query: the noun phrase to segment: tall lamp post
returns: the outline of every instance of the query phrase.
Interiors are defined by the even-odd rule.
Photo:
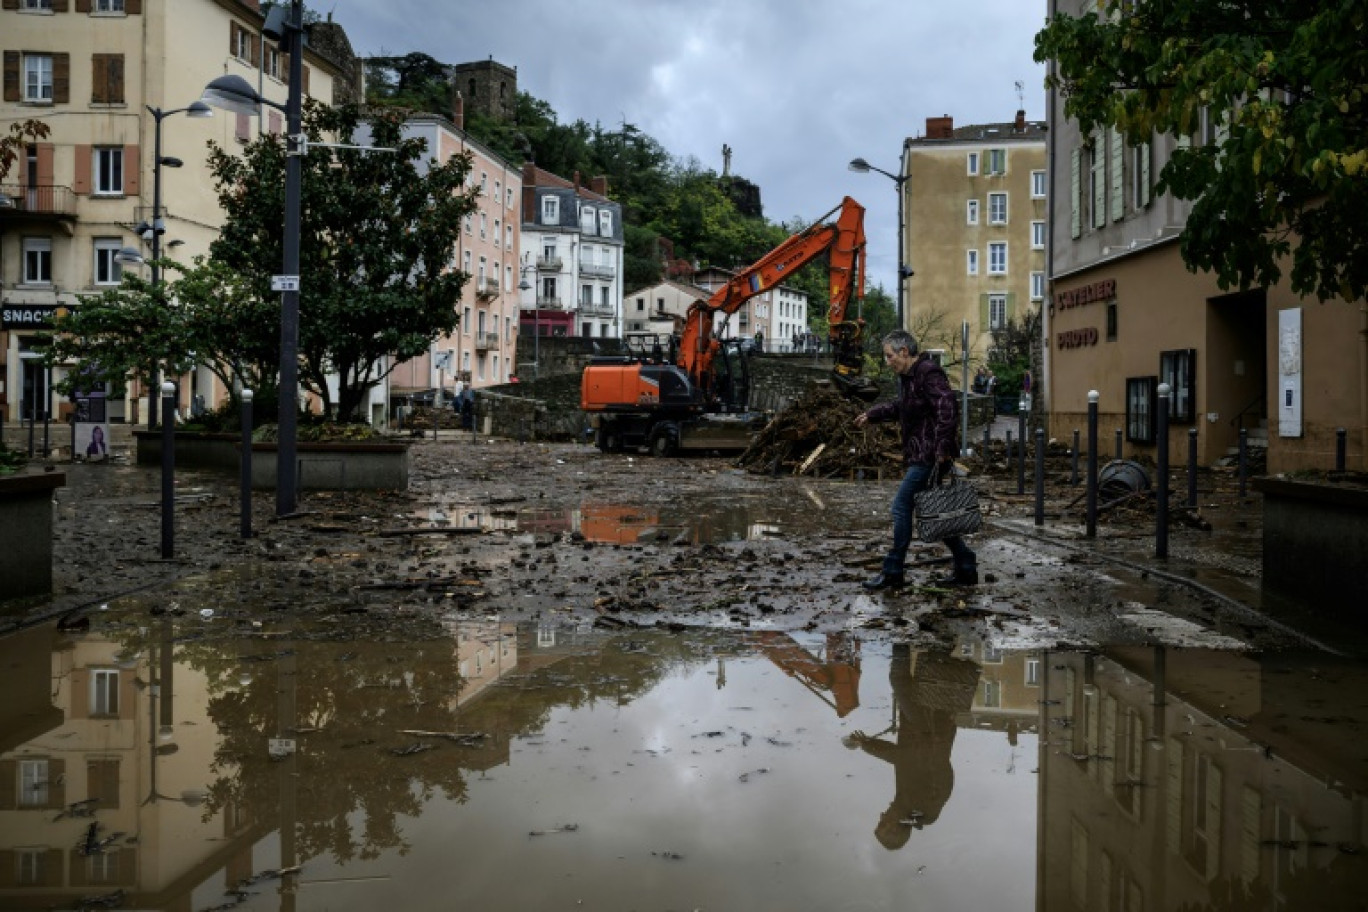
[[[864,158],[854,158],[848,165],[849,170],[862,173],[873,171],[881,174],[893,180],[897,189],[898,198],[897,217],[898,239],[898,272],[897,305],[898,329],[904,329],[904,287],[906,279],[914,275],[913,270],[904,264],[904,229],[903,206],[904,186],[910,175],[899,176],[877,167],[870,165]]]
[[[286,194],[284,221],[282,273],[273,285],[281,292],[278,428],[276,487],[276,516],[295,513],[297,480],[296,461],[298,389],[299,278],[301,210],[301,158],[304,152],[301,122],[302,88],[302,0],[291,0],[287,18],[282,22],[273,15],[262,30],[266,37],[279,39],[289,58],[288,96],[285,107],[265,99],[242,77],[235,75],[218,76],[205,87],[202,101],[238,114],[259,115],[262,104],[284,112],[287,121]]]
[[[534,307],[533,311],[534,315],[534,378],[539,380],[539,305],[534,295],[533,301]],[[518,287],[520,291],[525,292],[534,288],[527,278],[527,273],[536,269],[535,264],[525,264],[520,267],[521,279]]]
[[[178,168],[183,167],[182,159],[162,155],[162,123],[165,118],[180,112],[192,118],[213,117],[213,110],[204,101],[196,101],[185,107],[167,110],[151,106],[145,106],[154,119],[153,203],[150,223],[144,222],[137,227],[140,235],[151,234],[152,259],[150,264],[152,285],[155,293],[159,293],[161,286],[161,238],[166,229],[161,210],[162,166]],[[148,382],[149,393],[148,430],[157,427],[157,395],[159,370],[154,366]],[[145,260],[136,248],[124,247],[115,254],[115,260],[122,265],[141,264]]]

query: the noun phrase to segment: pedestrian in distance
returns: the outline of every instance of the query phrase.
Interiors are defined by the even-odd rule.
[[[904,586],[906,554],[913,538],[914,496],[944,474],[953,471],[953,461],[957,452],[958,400],[943,369],[921,351],[914,337],[904,330],[893,330],[882,341],[884,360],[898,376],[899,390],[896,400],[877,404],[853,419],[856,426],[899,420],[906,473],[892,501],[893,541],[882,563],[882,571],[862,584],[868,591]],[[976,555],[958,536],[943,540],[953,558],[953,573],[935,581],[943,585],[975,585],[978,581]]]

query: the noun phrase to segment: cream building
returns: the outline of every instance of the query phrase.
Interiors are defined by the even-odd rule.
[[[905,140],[901,164],[905,220],[903,261],[915,274],[907,280],[905,324],[915,331],[933,321],[958,338],[962,320],[970,323],[970,359],[985,358],[991,343],[991,331],[1041,305],[1045,295],[1047,192],[1044,124],[1026,120],[1024,110],[1011,122],[955,127],[950,116],[927,118],[925,136]]]
[[[207,166],[208,141],[232,151],[262,131],[281,132],[283,115],[269,108],[260,119],[215,111],[211,118],[191,118],[176,112],[197,101],[205,84],[226,73],[244,77],[266,98],[285,104],[287,59],[260,33],[263,19],[257,0],[5,0],[0,11],[0,48],[3,52],[3,100],[0,104],[0,129],[33,118],[50,126],[51,135],[26,149],[4,180],[0,205],[0,292],[4,319],[0,329],[0,407],[8,421],[48,408],[54,420],[65,415],[70,405],[48,389],[45,372],[31,355],[34,330],[45,328],[58,307],[79,307],[82,298],[119,284],[122,269],[113,256],[123,246],[150,248],[136,233],[140,223],[153,221],[156,110],[162,112],[162,255],[186,263],[207,252],[222,219]],[[328,104],[359,92],[360,83],[343,30],[329,21],[314,25],[303,65],[303,92]],[[146,417],[145,391],[134,384],[110,391],[111,419],[135,422]],[[180,383],[182,411],[198,396],[211,406],[221,395],[209,371],[200,368]]]
[[[732,315],[716,315],[714,329],[724,337],[741,338],[754,338],[758,332],[762,337],[763,350],[773,352],[786,352],[794,350],[795,335],[808,333],[808,297],[806,293],[790,285],[777,285],[764,289],[750,298]],[[716,267],[710,267],[695,273],[695,282],[710,295],[723,287],[737,275],[738,271]]]

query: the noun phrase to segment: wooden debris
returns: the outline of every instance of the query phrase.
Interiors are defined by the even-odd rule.
[[[791,474],[822,478],[847,477],[863,468],[865,476],[898,475],[903,469],[898,427],[895,422],[856,427],[853,420],[864,411],[863,405],[846,399],[829,386],[815,384],[778,414],[759,432],[738,460],[738,465],[756,474]]]

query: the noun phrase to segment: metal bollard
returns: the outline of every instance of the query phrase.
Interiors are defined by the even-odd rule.
[[[1079,459],[1080,433],[1078,429],[1074,429],[1071,457],[1071,475],[1070,482],[1071,486],[1076,486],[1079,481]]]
[[[1017,466],[1018,472],[1017,495],[1025,494],[1025,442],[1027,438],[1026,427],[1026,415],[1025,410],[1018,410],[1018,459]]]
[[[986,461],[988,457],[990,440],[990,424],[985,424],[983,431],[983,438],[982,451],[983,457]]]
[[[1123,433],[1122,429],[1117,429],[1115,433],[1115,459],[1119,461],[1123,459]]]
[[[1157,451],[1156,530],[1155,558],[1166,558],[1168,554],[1168,500],[1169,478],[1169,413],[1171,398],[1171,386],[1161,382],[1158,386],[1158,402],[1156,446]]]
[[[252,455],[253,391],[245,387],[240,393],[241,431],[240,479],[240,537],[244,539],[252,537],[252,522],[251,518],[252,498],[251,492],[252,476]]]
[[[1336,428],[1336,448],[1335,471],[1342,474],[1346,471],[1346,429],[1342,427]]]
[[[1238,441],[1238,495],[1242,500],[1246,495],[1246,486],[1248,470],[1247,455],[1247,442],[1248,434],[1247,429],[1240,427]]]
[[[168,381],[162,383],[161,484],[161,555],[164,560],[174,557],[174,465],[175,385]]]
[[[1045,432],[1043,428],[1037,428],[1034,433],[1035,451],[1035,473],[1034,477],[1035,491],[1035,510],[1034,525],[1043,526],[1044,522],[1044,483],[1045,451]]]
[[[1009,429],[1005,429],[1005,455],[1009,469],[1013,455],[1013,432]]]
[[[1088,451],[1086,489],[1086,537],[1096,538],[1098,470],[1097,459],[1098,437],[1098,403],[1100,395],[1096,389],[1088,392]]]
[[[1188,458],[1187,481],[1188,486],[1187,507],[1197,508],[1197,470],[1198,432],[1197,428],[1189,428],[1188,433]]]

